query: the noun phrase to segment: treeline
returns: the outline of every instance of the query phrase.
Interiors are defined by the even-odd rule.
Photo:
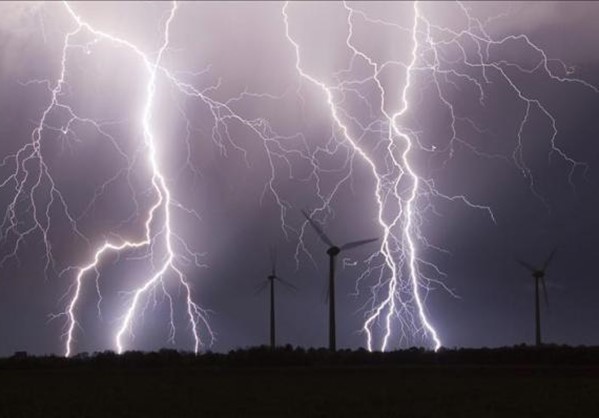
[[[233,350],[228,353],[220,353],[206,352],[199,354],[168,349],[151,352],[129,351],[119,355],[111,351],[96,352],[91,354],[81,353],[67,359],[59,356],[30,356],[23,352],[17,352],[12,357],[0,359],[0,368],[56,368],[69,367],[92,368],[100,367],[137,368],[189,367],[210,368],[235,367],[307,367],[364,366],[398,366],[469,365],[526,366],[530,365],[547,366],[599,366],[599,347],[579,347],[548,345],[540,348],[525,346],[498,348],[481,348],[441,349],[436,352],[421,348],[413,348],[388,352],[369,352],[363,349],[353,350],[340,350],[334,353],[324,349],[305,349],[288,345],[272,350],[266,347]]]

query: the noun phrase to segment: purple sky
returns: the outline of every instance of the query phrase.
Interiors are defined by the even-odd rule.
[[[162,208],[152,224],[151,247],[108,254],[100,261],[97,282],[93,272],[86,276],[76,311],[74,352],[115,349],[114,336],[123,322],[134,291],[158,270],[168,254],[164,239],[170,227],[175,235],[176,266],[182,268],[196,304],[208,310],[216,351],[268,342],[268,294],[253,292],[269,272],[268,246],[278,248],[278,273],[300,289],[296,292],[278,289],[278,342],[304,346],[326,345],[326,256],[324,246],[305,224],[300,209],[310,208],[338,243],[385,234],[378,220],[375,175],[350,138],[373,164],[383,185],[383,220],[397,219],[390,244],[398,285],[388,348],[434,344],[422,321],[410,281],[408,238],[413,240],[424,312],[444,346],[497,346],[533,341],[533,282],[514,257],[539,264],[556,245],[559,249],[546,277],[550,306],[542,308],[545,341],[572,344],[599,343],[599,283],[592,268],[598,246],[599,120],[598,4],[588,2],[540,2],[422,3],[416,20],[411,2],[289,3],[287,38],[282,2],[180,3],[169,26],[169,45],[163,52],[148,119],[159,165],[171,195],[172,220],[168,227]],[[62,3],[1,3],[0,8],[0,157],[0,205],[3,222],[0,249],[0,355],[22,350],[38,353],[63,353],[69,317],[59,314],[67,309],[78,270],[89,263],[102,242],[143,238],[146,217],[157,199],[143,126],[149,75],[141,56],[153,63],[162,45],[171,3],[72,3],[74,15],[114,40],[80,27]],[[338,346],[365,347],[364,322],[386,297],[391,273],[376,245],[345,254],[337,279]],[[192,330],[186,313],[185,290],[171,272],[149,293],[142,296],[124,346],[128,349],[155,349],[166,346],[193,350]],[[61,76],[61,51],[70,32],[63,82],[54,107],[51,93]],[[47,109],[38,154],[27,160],[35,130]],[[384,314],[373,324],[373,348],[380,349],[385,330]],[[401,111],[404,90],[406,109],[395,121],[403,135],[389,133],[388,115]],[[323,87],[331,88],[334,111],[350,139],[335,121]],[[170,340],[170,299],[176,332],[174,345]],[[409,202],[415,184],[409,170],[420,179],[415,199]],[[406,236],[407,210],[412,210],[411,228]],[[198,327],[203,341],[209,342],[206,328]],[[298,69],[293,41],[299,47]],[[403,162],[407,139],[411,147]]]

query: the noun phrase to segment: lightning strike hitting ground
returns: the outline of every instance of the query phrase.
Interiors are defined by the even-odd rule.
[[[302,44],[294,18],[293,9],[312,5],[286,2],[281,9],[282,36],[291,53],[272,65],[295,68],[296,82],[283,95],[245,90],[225,101],[215,99],[220,82],[200,87],[169,67],[172,32],[182,7],[195,7],[193,3],[172,4],[159,26],[160,48],[149,53],[131,41],[99,28],[76,11],[78,6],[63,2],[72,30],[65,32],[60,59],[60,71],[56,80],[28,80],[23,86],[43,86],[50,96],[28,143],[1,161],[0,168],[12,168],[11,174],[0,183],[0,191],[11,193],[0,228],[4,251],[0,266],[18,259],[26,244],[41,236],[46,276],[73,277],[64,311],[53,318],[65,319],[65,356],[75,353],[85,287],[96,287],[98,316],[102,307],[101,277],[110,257],[146,260],[151,269],[126,296],[112,345],[120,353],[132,344],[136,323],[142,320],[149,304],[161,294],[168,305],[170,317],[170,342],[175,340],[176,295],[168,287],[174,283],[183,294],[184,309],[195,352],[215,339],[204,309],[193,300],[194,289],[185,270],[186,266],[202,267],[202,255],[191,249],[173,225],[180,215],[200,221],[197,211],[178,202],[161,160],[161,146],[167,139],[157,129],[156,115],[163,104],[157,96],[158,85],[166,85],[186,103],[175,102],[185,130],[186,169],[199,178],[202,167],[194,167],[191,156],[197,128],[186,101],[205,108],[212,119],[201,128],[223,156],[236,153],[249,168],[249,145],[231,133],[231,126],[241,127],[260,143],[269,172],[260,201],[270,197],[277,206],[282,234],[289,240],[298,240],[294,258],[298,267],[303,255],[315,261],[305,239],[306,223],[298,224],[299,211],[279,185],[290,178],[309,186],[317,203],[310,215],[323,222],[333,218],[333,201],[350,183],[363,163],[374,186],[368,195],[359,198],[373,200],[381,241],[379,249],[367,258],[354,288],[357,296],[368,290],[362,329],[368,350],[382,350],[413,343],[440,348],[443,342],[426,307],[427,293],[438,286],[455,295],[444,283],[444,272],[427,259],[426,251],[446,251],[433,245],[422,230],[423,222],[438,214],[435,204],[441,201],[456,202],[497,222],[490,206],[470,200],[466,195],[447,193],[437,186],[435,174],[443,170],[459,152],[473,153],[478,158],[499,160],[515,166],[528,182],[531,192],[548,207],[524,155],[525,128],[535,120],[548,126],[549,157],[555,155],[569,166],[568,179],[573,184],[575,174],[587,166],[571,157],[559,143],[558,121],[543,100],[527,90],[518,76],[534,76],[554,83],[573,84],[599,94],[598,88],[571,75],[566,64],[550,57],[525,34],[514,34],[495,39],[486,29],[487,22],[476,18],[467,5],[456,1],[455,8],[466,25],[457,30],[434,23],[434,7],[415,1],[409,9],[410,23],[406,26],[369,16],[368,10],[349,2],[338,3],[338,12],[345,18],[344,47],[352,55],[347,67],[325,78],[310,71],[305,58],[318,45]],[[128,52],[144,75],[143,98],[136,127],[144,139],[132,156],[109,130],[110,122],[79,115],[77,107],[68,103],[69,80],[76,68],[74,58],[79,54],[89,54],[98,44]],[[61,191],[44,154],[44,141],[51,133],[85,142],[76,132],[85,125],[113,147],[123,168],[99,186],[82,213],[75,214]],[[469,115],[460,114],[453,91],[476,91],[476,104],[483,113],[496,84],[509,91],[523,110],[510,155],[485,152],[468,140],[468,131],[486,134]],[[331,138],[323,145],[302,132],[276,132],[271,115],[247,118],[239,105],[247,99],[277,102],[293,94],[306,107],[305,95],[312,88],[328,110],[327,121],[331,123]],[[124,181],[137,210],[128,219],[143,220],[137,233],[120,234],[108,233],[109,238],[95,242],[82,231],[79,220],[90,213],[108,186]],[[418,119],[428,120],[428,112],[416,99],[425,88],[433,91],[439,106],[446,112],[448,123],[443,146],[426,145],[419,130]],[[62,269],[55,255],[52,237],[57,213],[67,221],[73,236],[87,248],[84,262]],[[403,59],[381,59],[361,41],[359,27],[385,28],[395,34],[397,49],[407,48],[408,52]],[[147,169],[150,205],[139,203],[130,175]],[[500,51],[511,46],[524,49],[536,62],[531,66],[509,60]],[[417,153],[441,161],[431,172],[418,165]],[[345,162],[335,169],[327,168],[324,159],[342,156]],[[306,175],[297,177],[292,169],[299,165],[311,167]],[[364,106],[359,112],[347,104],[352,100]],[[196,76],[212,71],[208,68],[186,74]],[[344,260],[345,266],[362,264],[354,260]],[[390,73],[397,83],[388,83]],[[332,178],[332,186],[324,186]]]
[[[414,34],[414,49],[412,53],[412,60],[407,67],[407,77],[402,93],[402,108],[390,116],[385,110],[385,91],[378,77],[379,73],[378,66],[366,55],[358,50],[351,44],[352,30],[352,9],[343,3],[349,13],[348,17],[349,31],[346,44],[355,54],[365,59],[373,68],[372,78],[375,82],[381,96],[380,110],[389,127],[387,150],[393,164],[391,172],[379,173],[380,168],[359,145],[350,133],[347,125],[341,120],[334,102],[333,89],[337,90],[340,86],[329,86],[304,72],[301,65],[300,46],[294,41],[289,32],[288,2],[283,9],[287,38],[294,47],[296,55],[296,69],[301,76],[323,90],[334,121],[342,132],[344,139],[348,141],[359,156],[365,160],[371,168],[376,184],[374,195],[378,205],[378,221],[383,231],[383,236],[380,252],[383,256],[389,273],[386,283],[379,282],[376,287],[384,287],[387,295],[367,316],[364,326],[364,330],[367,336],[367,346],[369,350],[373,349],[372,325],[380,316],[384,315],[385,331],[381,349],[385,351],[392,331],[391,319],[397,312],[396,303],[406,307],[406,303],[397,290],[401,274],[399,263],[407,263],[409,280],[413,297],[416,304],[419,318],[427,334],[433,339],[435,350],[440,347],[441,343],[435,330],[427,318],[420,293],[420,286],[416,263],[416,252],[413,235],[413,206],[419,187],[419,179],[410,166],[408,155],[412,145],[409,136],[400,130],[395,121],[407,110],[408,102],[406,97],[410,82],[409,78],[416,58],[417,43]],[[412,184],[407,198],[402,197],[398,187],[404,175],[409,177]],[[393,214],[389,220],[384,219],[384,209],[389,205],[393,206]],[[397,261],[392,248],[402,248],[401,260]],[[417,13],[415,19],[413,33],[416,34]],[[402,148],[403,152],[398,156],[397,150]],[[403,144],[396,144],[396,140],[402,140]]]
[[[450,196],[440,191],[431,177],[423,177],[414,167],[411,159],[414,150],[447,155],[444,165],[451,159],[458,143],[483,158],[509,159],[500,155],[490,155],[480,151],[459,137],[456,126],[458,121],[464,120],[476,128],[476,124],[467,117],[458,117],[442,83],[457,85],[449,76],[470,84],[479,92],[479,104],[484,107],[486,87],[491,84],[489,72],[493,70],[526,106],[512,157],[515,164],[529,181],[531,191],[548,207],[544,198],[536,189],[532,172],[527,166],[522,151],[522,130],[530,120],[530,108],[535,105],[549,121],[552,132],[550,139],[551,154],[555,153],[570,166],[569,179],[571,184],[575,169],[586,165],[570,157],[555,141],[558,134],[556,120],[539,99],[527,96],[505,69],[514,67],[522,72],[531,74],[539,70],[554,81],[564,83],[577,83],[598,92],[597,88],[582,80],[557,75],[549,69],[547,55],[525,35],[511,35],[495,41],[485,30],[482,22],[471,16],[467,7],[460,2],[456,3],[468,22],[469,27],[459,32],[432,24],[422,12],[418,2],[413,2],[413,19],[411,28],[378,19],[371,19],[365,12],[357,10],[344,1],[348,30],[345,46],[354,53],[351,66],[338,75],[336,84],[327,84],[302,69],[301,48],[290,32],[290,4],[286,3],[282,11],[285,24],[286,36],[295,51],[295,67],[301,77],[322,90],[333,120],[341,134],[340,141],[349,143],[357,155],[369,165],[375,181],[374,197],[378,206],[378,220],[383,236],[379,254],[383,256],[384,264],[377,264],[377,253],[368,259],[369,267],[359,280],[355,291],[363,279],[378,271],[378,281],[371,289],[371,298],[365,314],[364,330],[368,349],[387,350],[392,336],[396,335],[398,342],[409,341],[411,336],[420,335],[430,340],[435,351],[441,347],[441,340],[427,313],[424,303],[426,294],[433,284],[445,287],[439,279],[422,273],[424,267],[442,279],[443,274],[436,266],[419,257],[418,248],[441,250],[432,246],[421,232],[420,226],[427,210],[434,206],[434,198],[460,202],[471,208],[485,211],[492,221],[497,222],[490,207],[470,202],[465,195]],[[419,140],[417,132],[402,124],[410,107],[410,96],[414,77],[429,77],[440,99],[450,115],[450,129],[452,135],[445,150],[424,147]],[[358,17],[371,24],[392,27],[399,33],[408,34],[412,48],[409,62],[389,61],[381,63],[354,44],[354,20]],[[359,124],[357,117],[341,107],[346,95],[353,93],[363,101],[369,102],[355,87],[368,83],[371,90],[377,92],[379,119],[377,123],[386,127],[387,135],[374,129],[375,123]],[[493,61],[490,49],[511,41],[522,41],[531,51],[540,55],[538,63],[534,68],[528,69],[504,60]],[[387,67],[396,67],[405,73],[400,102],[396,110],[389,111],[384,84],[381,79],[381,72]],[[388,153],[382,163],[377,163],[360,141],[369,133],[378,134]],[[363,60],[371,68],[371,76],[348,80],[357,59]],[[463,55],[454,61],[443,59],[443,47],[456,46]],[[467,41],[473,41],[477,46],[476,62],[469,61]],[[381,325],[382,333],[379,344],[375,344],[375,325]],[[329,209],[330,196],[312,215]],[[465,64],[469,70],[479,71],[476,75],[460,69],[460,64]],[[437,41],[432,31],[449,36]],[[301,231],[299,247],[304,248]],[[374,105],[368,102],[368,108],[372,110]]]
[[[136,46],[127,41],[95,29],[78,15],[68,2],[63,5],[76,24],[75,29],[66,35],[62,52],[60,77],[51,90],[51,100],[33,134],[31,143],[24,146],[16,154],[4,160],[14,159],[17,168],[14,174],[2,183],[2,187],[13,181],[15,185],[14,200],[9,204],[3,227],[4,236],[13,233],[17,235],[13,250],[5,258],[16,257],[22,242],[37,230],[41,232],[46,250],[47,268],[53,264],[52,247],[47,235],[51,225],[50,211],[56,200],[60,202],[74,230],[80,236],[88,242],[78,230],[76,220],[71,216],[67,205],[48,170],[40,149],[44,130],[51,129],[46,122],[48,115],[57,109],[66,110],[69,116],[68,124],[61,131],[66,136],[74,122],[88,123],[94,126],[101,135],[107,136],[131,168],[132,163],[113,138],[103,132],[101,124],[88,119],[78,117],[73,109],[60,101],[68,74],[68,62],[70,50],[82,47],[73,43],[74,38],[84,32],[90,32],[95,38],[94,42],[105,41],[128,49],[140,58],[140,64],[144,66],[147,72],[146,96],[141,123],[147,160],[151,171],[151,183],[156,199],[146,214],[144,237],[137,240],[122,238],[105,242],[96,249],[90,263],[81,267],[70,267],[62,271],[60,275],[76,270],[75,283],[67,296],[70,300],[64,313],[53,317],[67,316],[65,354],[70,357],[74,348],[76,329],[78,325],[77,310],[83,285],[95,274],[99,300],[98,309],[102,298],[98,283],[102,261],[108,253],[121,253],[144,248],[153,260],[155,271],[141,286],[131,292],[128,303],[115,339],[115,347],[120,354],[124,349],[126,333],[132,333],[133,321],[140,308],[141,299],[158,290],[163,291],[170,304],[171,320],[171,341],[175,339],[175,327],[173,317],[173,299],[167,291],[165,283],[168,277],[174,276],[185,291],[186,309],[194,342],[194,351],[197,352],[202,342],[199,328],[204,327],[211,340],[215,337],[207,321],[207,313],[192,300],[191,286],[179,265],[190,258],[199,266],[199,254],[192,252],[172,229],[172,210],[182,208],[172,197],[166,180],[161,171],[156,138],[152,124],[152,115],[155,99],[156,81],[162,57],[169,45],[169,29],[177,10],[177,4],[173,3],[163,30],[163,43],[154,62]],[[17,204],[24,199],[28,200],[32,214],[33,226],[23,232],[18,230]],[[45,216],[40,218],[36,193],[43,180],[49,181],[51,198],[45,206]],[[165,250],[165,255],[156,256],[153,252],[158,240],[162,240]],[[38,164],[37,175],[26,166],[30,160]],[[34,176],[33,185],[28,187],[28,181]],[[43,83],[49,87],[52,83],[44,79]],[[104,184],[101,188],[114,181],[116,177]]]
[[[178,4],[174,1],[164,28],[164,42],[159,51],[154,64],[142,54],[148,72],[147,95],[142,118],[143,134],[152,173],[152,185],[158,197],[157,201],[150,209],[145,225],[145,239],[137,242],[125,241],[118,244],[107,242],[96,252],[93,262],[80,270],[76,278],[76,287],[67,311],[69,319],[66,348],[66,356],[70,355],[72,348],[74,328],[77,322],[74,311],[80,293],[83,277],[92,269],[96,270],[103,254],[108,251],[117,251],[151,245],[156,237],[163,235],[166,249],[166,257],[158,267],[157,271],[141,286],[134,291],[123,319],[115,338],[115,345],[119,354],[124,350],[124,344],[123,339],[126,333],[131,330],[134,315],[139,308],[140,300],[145,294],[159,285],[165,292],[171,304],[171,316],[172,338],[174,338],[175,328],[172,317],[172,300],[164,288],[163,280],[169,273],[177,278],[185,290],[187,311],[194,340],[194,352],[197,352],[201,344],[200,334],[198,328],[201,323],[206,327],[212,339],[214,337],[206,318],[206,312],[195,303],[192,299],[190,286],[184,274],[175,263],[175,251],[173,242],[176,238],[171,229],[171,211],[174,203],[166,181],[160,169],[159,158],[152,126],[152,114],[155,95],[157,74],[163,55],[169,44],[169,28],[175,16]],[[163,232],[153,234],[152,230],[155,214],[158,210],[164,211],[164,221],[160,228]],[[93,30],[78,17],[66,2],[64,3],[78,23],[78,30],[88,28],[98,36],[104,35]],[[123,41],[110,37],[109,40],[124,43]],[[136,53],[141,54],[140,50],[126,43],[134,49]]]

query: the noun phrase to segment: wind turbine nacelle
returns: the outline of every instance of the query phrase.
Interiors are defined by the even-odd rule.
[[[327,254],[330,256],[337,256],[341,251],[339,247],[333,246],[334,247],[330,247],[327,251]]]

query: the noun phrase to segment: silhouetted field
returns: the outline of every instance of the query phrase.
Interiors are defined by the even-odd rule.
[[[131,352],[120,356],[107,352],[67,360],[56,357],[26,357],[22,354],[12,359],[0,359],[0,417],[349,417],[594,417],[599,417],[599,348],[576,348],[552,346],[539,349],[520,347],[505,349],[443,350],[437,353],[416,349],[384,353],[368,353],[364,351],[343,351],[333,354],[323,350],[303,350],[286,347],[273,352],[264,348],[234,351],[228,354],[207,353],[198,356],[166,350],[154,353]]]

